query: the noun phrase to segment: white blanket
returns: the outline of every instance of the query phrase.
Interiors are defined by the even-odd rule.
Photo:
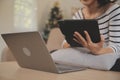
[[[74,65],[83,66],[88,68],[92,68],[102,70],[110,70],[115,63],[115,61],[116,61],[118,57],[115,53],[111,53],[102,55],[94,55],[90,54],[90,53],[87,49],[83,48],[69,48],[65,49],[61,49],[52,53],[51,55],[54,61],[68,63]]]

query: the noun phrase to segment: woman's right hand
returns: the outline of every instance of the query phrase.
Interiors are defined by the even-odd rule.
[[[106,51],[102,51],[104,50],[103,43],[104,45],[104,38],[101,34],[101,41],[97,43],[92,42],[92,41],[87,31],[84,31],[85,35],[86,35],[86,39],[85,40],[79,32],[75,32],[74,35],[75,38],[74,39],[77,43],[81,44],[86,48],[90,50],[93,54],[102,54]]]

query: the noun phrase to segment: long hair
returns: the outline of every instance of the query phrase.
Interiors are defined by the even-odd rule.
[[[116,2],[118,0],[97,0],[99,5],[99,7],[105,6],[107,4]]]

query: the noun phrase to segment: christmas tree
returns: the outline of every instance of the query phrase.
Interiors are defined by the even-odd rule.
[[[59,19],[60,21],[63,17],[62,12],[59,7],[59,2],[57,0],[54,4],[53,8],[51,10],[50,14],[50,18],[47,20],[45,28],[43,32],[43,37],[46,42],[47,42],[47,40],[49,36],[50,31],[53,27],[54,28],[58,27],[58,23],[57,23]]]

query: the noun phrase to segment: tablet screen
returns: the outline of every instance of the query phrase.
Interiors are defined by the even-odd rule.
[[[73,40],[74,36],[73,35],[76,30],[78,32],[86,39],[84,32],[85,31],[87,31],[88,32],[90,36],[92,41],[95,43],[99,42],[100,40],[100,34],[97,20],[93,19],[84,19],[80,20],[62,20],[58,21],[59,27],[62,33],[65,37],[66,41],[73,47],[80,47],[83,45],[79,44]]]

